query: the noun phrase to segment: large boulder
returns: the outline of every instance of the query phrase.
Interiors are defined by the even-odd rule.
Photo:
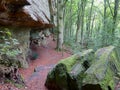
[[[69,57],[60,61],[48,74],[47,79],[45,85],[48,88],[52,90],[80,90],[77,88],[81,85],[76,82],[81,82],[81,80],[77,80],[78,77],[79,79],[79,74],[83,72],[87,67],[87,66],[89,67],[88,63],[89,65],[90,63],[88,62],[91,62],[90,58],[86,58],[89,57],[92,55],[92,50],[90,49],[91,50],[87,50],[81,53],[76,54]],[[86,68],[85,66],[85,62],[87,62],[86,64]],[[79,63],[80,62],[82,63]],[[75,85],[72,85],[73,84]]]
[[[119,77],[119,74],[118,74],[120,71],[120,59],[118,55],[119,54],[117,50],[114,46],[108,46],[110,47],[105,47],[97,50],[95,54],[96,59],[95,61],[88,70],[84,73],[85,75],[84,79],[83,77],[82,88],[84,90],[91,90],[88,88],[92,88],[94,86],[95,89],[93,90],[114,90],[115,88],[115,77]]]
[[[114,90],[115,88],[115,78],[119,79],[120,78],[119,74],[120,70],[119,71],[120,65],[120,60],[119,56],[118,49],[117,49],[113,46],[109,46],[97,50],[95,54],[92,53],[92,50],[87,50],[82,53],[76,54],[70,57],[60,61],[48,74],[47,79],[45,85],[48,89],[53,90]]]

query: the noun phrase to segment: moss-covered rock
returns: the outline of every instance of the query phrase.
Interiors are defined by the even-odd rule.
[[[76,63],[81,62],[81,63],[87,60],[89,60],[90,63],[92,58],[93,58],[92,53],[93,55],[93,50],[91,49],[87,50],[86,50],[82,52],[80,52],[69,57],[62,60],[59,60],[61,61],[57,63],[62,63],[67,67],[67,71],[70,72],[72,68]]]
[[[67,83],[68,85],[67,80],[67,70],[65,65],[61,63],[57,64],[59,65],[55,65],[57,66],[49,73],[47,78],[48,78],[45,85],[49,88],[57,90],[68,90],[68,86]]]
[[[108,46],[110,47],[105,47],[100,49],[96,51],[95,55],[96,59],[94,63],[91,66],[85,73],[86,76],[84,78],[82,83],[83,85],[83,89],[85,87],[84,86],[89,85],[90,88],[93,85],[97,85],[101,86],[97,89],[94,90],[114,90],[115,86],[115,77],[119,74],[117,74],[120,70],[119,71],[120,65],[120,60],[119,62],[120,58],[117,57],[117,53],[115,47],[113,46]],[[90,90],[88,89],[84,89],[85,90]]]
[[[116,77],[120,78],[119,74],[120,72],[120,60],[119,56],[118,49],[117,49],[113,46],[109,46],[97,50],[95,54],[92,53],[92,50],[87,50],[82,53],[77,54],[73,55],[72,56],[62,60],[50,71],[47,77],[46,84],[45,82],[46,87],[47,87],[52,90],[114,90],[115,88],[115,77]]]
[[[89,50],[85,50],[84,52],[73,55],[72,56],[62,60],[48,73],[47,79],[45,85],[47,87],[52,90],[79,90],[81,79],[79,76],[80,73],[84,73],[83,72],[85,69],[83,62],[87,60],[88,60],[89,63],[89,60],[92,61],[89,59],[87,58],[92,54],[92,50],[91,49]],[[81,68],[81,69],[79,68],[80,66]],[[73,73],[74,72],[76,73]]]

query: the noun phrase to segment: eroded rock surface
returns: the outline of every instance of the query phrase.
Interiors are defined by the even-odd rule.
[[[116,82],[115,78],[117,78],[119,81],[120,76],[119,75],[120,69],[119,71],[120,65],[120,60],[119,56],[118,49],[117,49],[113,46],[109,46],[97,50],[95,54],[90,55],[91,52],[85,53],[84,56],[75,59],[76,55],[74,55],[70,57],[60,61],[56,66],[56,67],[51,70],[48,74],[47,79],[45,84],[47,88],[57,90],[115,90]]]

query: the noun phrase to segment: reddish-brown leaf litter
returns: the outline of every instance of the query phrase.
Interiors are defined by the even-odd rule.
[[[47,73],[51,70],[49,69],[53,68],[56,63],[60,60],[69,56],[71,55],[69,54],[64,52],[62,55],[62,52],[57,52],[55,49],[56,46],[54,41],[52,41],[52,38],[49,38],[47,47],[40,47],[38,48],[39,58],[36,60],[30,62],[30,67],[28,69],[24,69],[20,70],[20,72],[23,76],[25,78],[26,86],[27,86],[26,89],[23,90],[46,90],[45,86],[44,85],[46,79]],[[35,69],[35,73],[34,71]]]
[[[48,37],[47,43],[48,41],[47,47],[42,47],[42,46],[37,48],[37,53],[38,51],[39,55],[38,59],[30,61],[29,68],[25,69],[20,69],[19,71],[23,78],[24,78],[25,82],[25,87],[21,88],[17,88],[10,84],[6,84],[0,85],[0,90],[47,90],[47,89],[44,85],[48,72],[53,68],[58,61],[65,58],[70,56],[71,54],[68,52],[59,52],[55,50],[56,44],[57,43],[53,41],[51,37],[49,39]],[[116,89],[116,90],[120,90],[120,84],[119,84]]]

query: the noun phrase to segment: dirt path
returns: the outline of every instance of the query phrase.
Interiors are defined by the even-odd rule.
[[[27,87],[23,89],[18,89],[21,90],[47,90],[44,85],[46,78],[47,74],[50,70],[50,69],[54,67],[54,66],[59,60],[67,57],[71,55],[69,54],[64,52],[62,56],[62,52],[57,52],[55,49],[55,42],[52,41],[52,38],[49,38],[47,47],[46,48],[42,47],[40,47],[38,48],[39,58],[37,60],[31,61],[31,63],[28,69],[21,69],[20,72],[24,78],[25,80],[26,85]],[[34,72],[34,69],[36,69],[36,72]]]

